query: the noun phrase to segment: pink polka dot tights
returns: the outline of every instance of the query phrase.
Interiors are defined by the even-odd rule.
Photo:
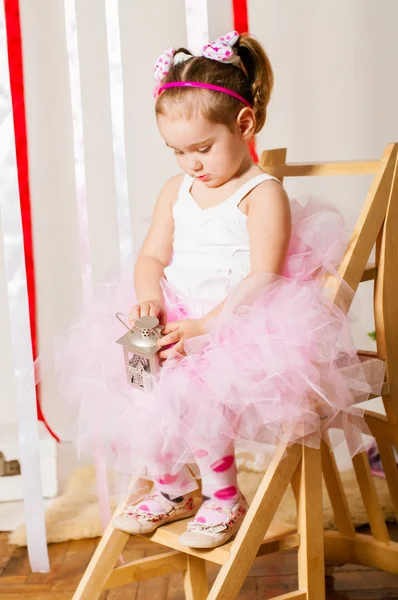
[[[211,525],[219,523],[223,517],[219,512],[205,506],[214,503],[231,508],[235,505],[241,496],[237,481],[237,472],[233,444],[219,442],[211,452],[198,447],[193,451],[200,473],[202,481],[202,491],[204,503],[196,516],[197,521]],[[184,501],[187,495],[198,486],[186,465],[176,474],[171,471],[172,465],[165,462],[150,466],[156,490],[173,503],[179,503]],[[142,502],[139,506],[140,509],[152,512],[162,512],[162,507],[155,497]]]

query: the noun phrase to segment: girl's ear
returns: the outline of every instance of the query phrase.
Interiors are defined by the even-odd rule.
[[[239,113],[236,120],[237,126],[242,140],[248,141],[252,138],[254,134],[255,124],[255,119],[254,114],[252,109],[248,107],[244,107]]]

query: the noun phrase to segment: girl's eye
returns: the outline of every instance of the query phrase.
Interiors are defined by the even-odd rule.
[[[181,151],[178,151],[176,150],[172,153],[176,156],[179,156],[183,154]]]
[[[202,149],[199,150],[200,153],[205,153],[209,152],[210,148],[211,149],[210,145],[209,147]]]

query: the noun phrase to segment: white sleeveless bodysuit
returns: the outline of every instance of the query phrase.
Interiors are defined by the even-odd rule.
[[[165,270],[166,279],[181,294],[189,299],[191,308],[195,316],[199,317],[208,312],[222,301],[242,279],[250,273],[250,257],[249,236],[246,225],[247,217],[239,208],[239,204],[245,196],[259,184],[268,180],[278,180],[274,177],[264,173],[248,181],[231,196],[221,203],[203,210],[194,199],[191,192],[194,179],[186,174],[179,191],[178,198],[173,207],[174,227],[173,253],[172,262]]]

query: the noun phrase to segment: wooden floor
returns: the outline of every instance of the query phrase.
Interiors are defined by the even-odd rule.
[[[82,540],[50,545],[49,550],[52,572],[48,574],[34,574],[30,572],[26,549],[8,545],[6,533],[0,533],[0,600],[15,600],[19,598],[30,600],[70,600],[81,576],[96,546],[98,539]],[[327,577],[327,600],[398,600],[398,576],[366,568],[347,565],[335,570],[334,577]],[[295,552],[289,551],[278,554],[262,557],[257,559],[239,595],[239,600],[263,600],[297,589],[297,573]],[[170,576],[160,578],[107,591],[102,594],[101,600],[184,600],[180,572]],[[127,561],[160,552],[161,548],[151,543],[131,537],[123,555]],[[214,566],[208,566],[209,582],[213,581],[219,569]],[[390,527],[393,538],[398,541],[398,524]]]

